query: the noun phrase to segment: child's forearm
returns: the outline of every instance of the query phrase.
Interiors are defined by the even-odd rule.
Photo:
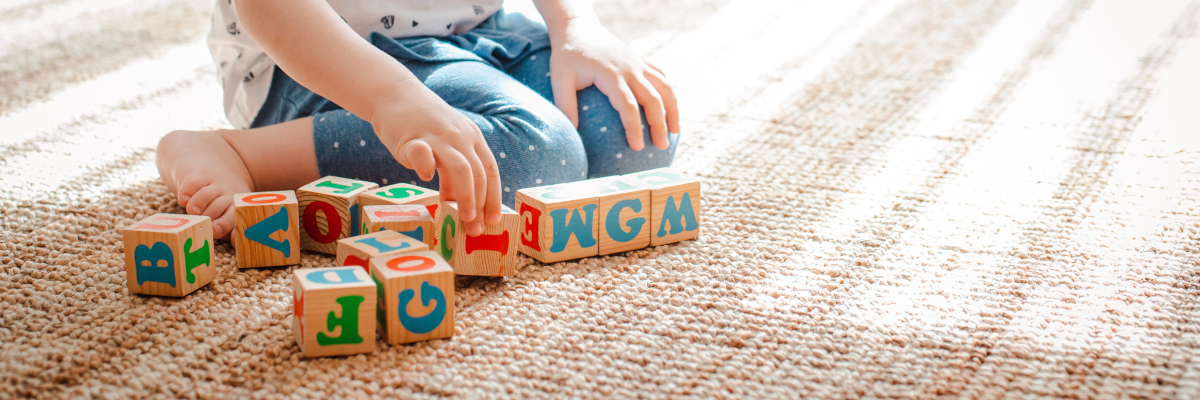
[[[593,10],[593,2],[589,0],[534,0],[535,5],[546,23],[549,35],[552,43],[562,43],[566,38],[567,26],[572,23],[585,22],[599,22]]]
[[[403,65],[371,45],[351,29],[324,0],[242,0],[237,2],[236,9],[244,29],[267,54],[291,77],[303,86],[328,99],[368,121],[372,121],[376,110],[386,104],[404,103],[407,97],[426,88]]]

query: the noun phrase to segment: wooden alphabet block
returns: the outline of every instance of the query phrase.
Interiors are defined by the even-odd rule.
[[[516,197],[516,207],[521,219],[520,251],[544,263],[548,263],[598,255],[599,249],[597,216],[598,196],[594,193],[593,182],[584,181],[557,185],[529,188],[518,190]]]
[[[655,246],[697,238],[700,232],[700,217],[702,210],[702,201],[701,185],[698,179],[669,168],[661,168],[621,176],[621,181],[637,187],[651,190],[650,227],[650,244]]]
[[[623,181],[620,176],[590,180],[598,198],[598,210],[599,256],[644,248],[651,244],[650,219],[652,206],[651,199],[651,189],[638,187]]]
[[[418,252],[373,258],[371,262],[371,273],[377,284],[378,308],[377,317],[380,331],[389,344],[397,344],[451,337],[455,332],[454,322],[455,304],[454,271],[435,251]]]
[[[295,191],[244,193],[234,195],[235,223],[232,239],[237,257],[237,267],[242,268],[255,268],[298,264],[300,259],[300,235],[298,203]]]
[[[374,351],[375,344],[377,291],[375,282],[363,268],[355,266],[308,268],[295,269],[292,278],[294,295],[293,328],[294,336],[303,356],[308,357],[369,353]]]
[[[362,267],[366,272],[369,268],[369,260],[376,257],[412,252],[429,250],[427,245],[404,234],[389,230],[385,230],[369,234],[356,236],[339,240],[336,254],[337,264],[348,266],[354,265]]]
[[[182,297],[214,280],[217,270],[212,263],[214,258],[211,218],[204,216],[159,213],[142,220],[124,229],[123,234],[128,289],[132,293]]]
[[[404,183],[398,183],[363,192],[359,198],[359,202],[363,207],[381,205],[399,205],[414,204],[426,206],[431,217],[437,217],[437,208],[440,203],[440,196],[438,191]],[[363,216],[363,221],[367,220]]]
[[[474,237],[466,235],[466,228],[460,218],[457,202],[442,202],[438,229],[439,235],[437,248],[442,257],[451,265],[455,273],[461,275],[494,276],[512,276],[515,271],[517,250],[516,243],[521,224],[519,214],[507,207],[502,205],[501,222],[496,225],[484,225],[484,232]]]
[[[376,188],[377,185],[371,182],[328,176],[304,186],[296,191],[301,215],[301,233],[300,240],[301,248],[335,255],[337,240],[358,235],[361,225],[358,199],[362,192]]]
[[[422,205],[410,204],[408,205],[372,205],[363,207],[363,233],[371,233],[386,230],[396,231],[423,242],[430,248],[434,248],[436,235],[433,214],[428,213],[429,207]]]

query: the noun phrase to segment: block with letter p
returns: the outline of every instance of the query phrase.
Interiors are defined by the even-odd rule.
[[[292,329],[303,356],[310,357],[367,353],[374,351],[375,344],[377,291],[374,281],[363,268],[356,266],[343,267],[305,268],[293,270],[292,283],[294,293],[293,324]]]
[[[297,196],[293,191],[243,193],[234,195],[235,223],[232,239],[237,257],[238,268],[255,268],[298,264],[300,260],[300,231]]]
[[[336,254],[336,240],[358,235],[361,227],[358,198],[362,192],[378,187],[375,183],[331,176],[327,176],[302,187],[296,191],[302,228],[300,234],[301,248],[331,254]]]
[[[546,263],[599,255],[599,248],[597,216],[598,197],[594,192],[593,182],[579,182],[523,189],[518,190],[516,197],[516,210],[520,217],[521,230],[519,251]]]
[[[375,205],[363,206],[363,233],[373,233],[382,230],[389,230],[399,232],[424,243],[431,248],[435,246],[434,215],[429,213],[427,206],[412,204],[410,205]]]
[[[355,265],[362,267],[365,271],[369,269],[369,262],[372,258],[403,253],[428,250],[428,246],[404,234],[389,230],[385,230],[369,234],[350,237],[339,240],[336,256],[337,264],[346,266]]]
[[[650,218],[650,244],[655,246],[699,237],[700,229],[701,202],[702,198],[700,180],[670,168],[660,168],[621,176],[621,181],[637,187],[651,190],[652,203]]]
[[[452,267],[455,273],[461,275],[492,276],[512,276],[515,272],[517,248],[516,243],[520,227],[520,217],[514,210],[502,205],[500,223],[496,225],[484,225],[484,230],[479,236],[469,236],[461,219],[457,202],[446,201],[442,203],[438,228],[438,252]]]
[[[123,234],[128,289],[132,293],[181,297],[214,280],[217,270],[212,263],[214,258],[211,220],[206,216],[159,213],[149,217],[125,228]]]
[[[377,319],[381,333],[389,344],[396,344],[450,337],[455,333],[454,321],[455,309],[454,272],[450,266],[433,250],[374,258],[370,261],[372,278],[376,280],[378,304]]]

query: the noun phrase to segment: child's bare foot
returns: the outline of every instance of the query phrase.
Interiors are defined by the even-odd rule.
[[[219,132],[174,131],[163,137],[157,146],[157,166],[164,183],[177,197],[179,204],[184,207],[188,214],[209,216],[213,221],[213,235],[217,238],[226,238],[234,228],[233,195],[239,193],[253,192],[254,182],[241,157]]]

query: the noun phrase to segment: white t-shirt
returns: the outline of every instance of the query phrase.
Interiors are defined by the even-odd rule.
[[[503,0],[326,0],[355,32],[365,38],[373,31],[394,38],[420,36],[441,36],[464,33],[472,29],[501,8]],[[224,92],[224,106],[227,117],[234,126],[241,129],[249,128],[265,101],[269,91],[275,64],[242,30],[231,0],[216,0],[208,46],[218,69],[218,76]]]

